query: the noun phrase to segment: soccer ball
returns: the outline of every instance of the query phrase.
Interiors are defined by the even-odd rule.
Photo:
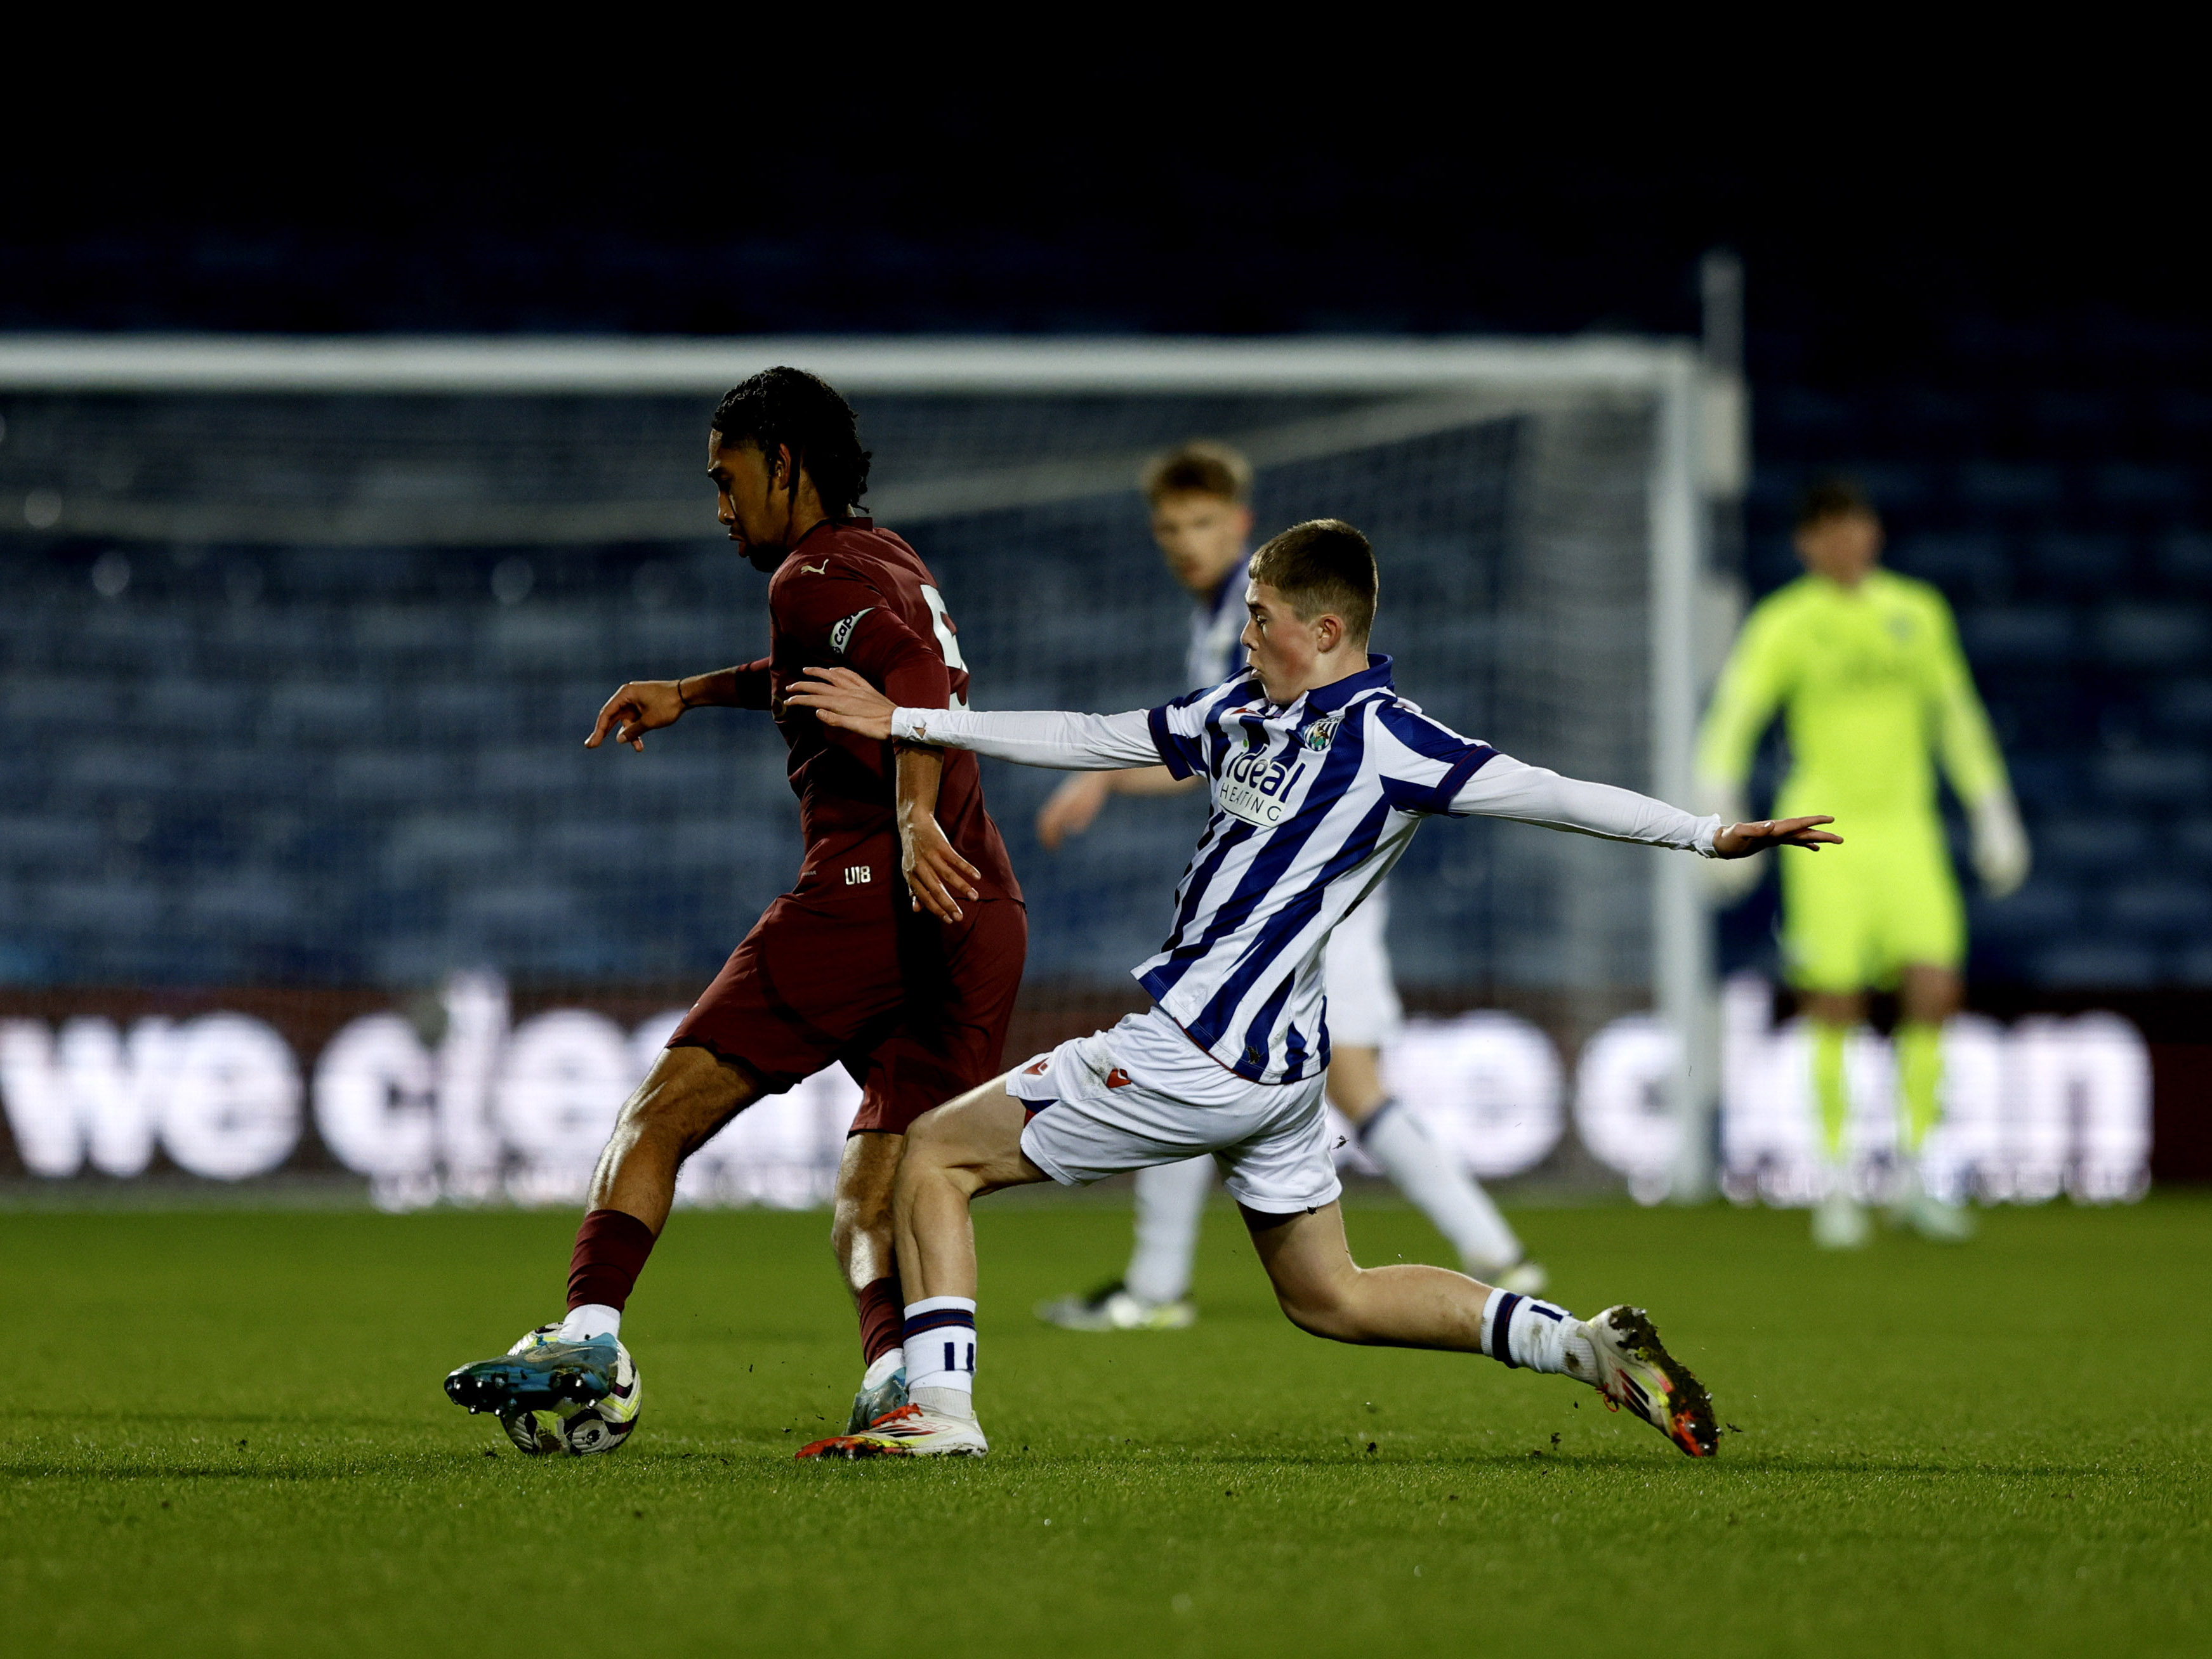
[[[611,1451],[623,1445],[636,1426],[641,1404],[641,1380],[632,1357],[617,1340],[615,1385],[605,1397],[592,1402],[562,1401],[554,1407],[502,1414],[500,1419],[511,1441],[523,1452],[532,1455],[562,1454],[579,1455]],[[548,1325],[532,1331],[509,1351],[519,1356],[537,1343],[556,1337],[558,1325]]]

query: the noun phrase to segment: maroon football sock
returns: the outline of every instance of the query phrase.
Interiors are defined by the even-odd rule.
[[[858,1309],[865,1364],[871,1365],[884,1354],[902,1346],[904,1309],[900,1279],[894,1274],[874,1280],[858,1293]]]
[[[568,1289],[568,1308],[599,1304],[622,1311],[655,1242],[654,1232],[645,1222],[626,1212],[611,1209],[589,1211],[579,1229],[572,1257]]]

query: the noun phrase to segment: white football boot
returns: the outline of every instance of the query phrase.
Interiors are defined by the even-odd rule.
[[[1645,1310],[1623,1305],[1609,1308],[1584,1323],[1599,1366],[1597,1377],[1581,1376],[1575,1355],[1570,1352],[1567,1374],[1595,1385],[1613,1411],[1626,1406],[1668,1437],[1681,1451],[1692,1457],[1712,1456],[1717,1446],[1717,1428],[1709,1393],[1687,1369],[1666,1352]]]
[[[1189,1328],[1198,1317],[1194,1304],[1187,1297],[1160,1304],[1137,1297],[1118,1281],[1086,1296],[1067,1295],[1039,1304],[1034,1311],[1040,1319],[1065,1329],[1088,1332],[1139,1330],[1178,1330]]]
[[[1813,1211],[1811,1223],[1812,1239],[1817,1248],[1833,1250],[1858,1249],[1871,1243],[1872,1229],[1865,1210],[1850,1194],[1839,1186],[1822,1197]]]
[[[910,1403],[883,1415],[860,1433],[833,1437],[800,1448],[794,1455],[799,1459],[859,1459],[890,1456],[944,1456],[982,1457],[988,1452],[988,1442],[975,1419],[954,1418]]]
[[[1902,1173],[1887,1206],[1892,1226],[1909,1229],[1936,1243],[1963,1243],[1973,1237],[1977,1230],[1976,1216],[1964,1205],[1943,1200],[1927,1192],[1917,1167],[1908,1166]]]

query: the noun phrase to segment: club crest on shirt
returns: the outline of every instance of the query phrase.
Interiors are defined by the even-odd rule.
[[[836,623],[830,630],[830,641],[832,650],[838,655],[844,655],[859,622],[872,611],[875,607],[867,607]]]
[[[1342,723],[1343,716],[1340,714],[1327,716],[1308,726],[1299,739],[1306,749],[1316,751],[1328,750]]]

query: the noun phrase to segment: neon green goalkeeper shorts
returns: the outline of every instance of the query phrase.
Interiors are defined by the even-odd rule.
[[[1871,819],[1862,816],[1834,826],[1845,842],[1811,854],[1784,848],[1776,854],[1782,861],[1784,957],[1790,982],[1802,990],[1838,993],[1894,988],[1907,964],[1958,969],[1965,957],[1964,909],[1939,817],[1930,812]]]

